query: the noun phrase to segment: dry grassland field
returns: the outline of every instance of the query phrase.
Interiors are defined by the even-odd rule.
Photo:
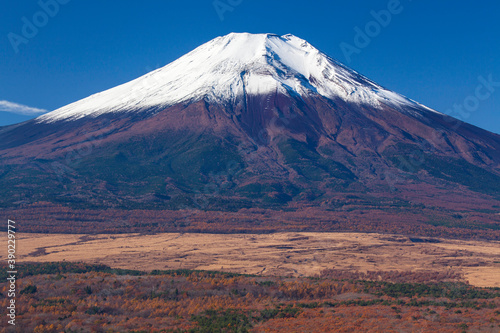
[[[134,234],[110,235],[54,234],[22,234],[17,234],[16,244],[19,262],[81,261],[89,263],[100,263],[115,268],[150,270],[182,269],[213,270],[269,276],[314,276],[323,270],[332,268],[356,272],[397,270],[415,272],[424,270],[441,271],[454,270],[472,285],[480,287],[500,287],[500,242],[491,241],[485,242],[442,239],[417,239],[404,236],[369,233],[285,233],[263,234],[183,234],[169,233],[148,235]],[[7,248],[5,232],[0,239],[0,247]]]

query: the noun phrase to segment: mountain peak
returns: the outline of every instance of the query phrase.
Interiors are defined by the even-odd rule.
[[[304,40],[291,34],[281,36],[274,34],[229,33],[230,34],[213,39],[164,67],[124,84],[73,103],[37,118],[41,122],[78,119],[88,116],[95,117],[105,113],[114,112],[158,111],[179,103],[193,102],[203,99],[219,102],[236,102],[248,95],[260,95],[275,93],[298,96],[319,95],[328,99],[340,98],[346,101],[378,107],[388,103],[392,106],[404,105],[413,109],[422,109],[423,106],[403,96],[388,90],[332,59]]]
[[[450,221],[453,206],[462,215],[465,209],[476,219],[478,207],[494,212],[500,186],[500,136],[426,109],[417,103],[384,88],[335,61],[305,41],[292,35],[253,34],[241,33],[218,37],[164,67],[125,84],[89,97],[31,121],[0,128],[0,187],[5,188],[6,207],[24,208],[41,202],[116,210],[112,218],[118,220],[124,216],[119,209],[139,209],[226,211],[249,207],[298,211],[337,213],[327,217],[337,225],[340,218],[348,225],[354,220],[371,219],[365,227],[387,224],[393,228],[403,222],[422,223],[417,227],[423,230],[430,217]],[[39,221],[67,218],[67,209],[44,209],[45,215],[33,215],[31,224],[39,227]],[[177,228],[178,213],[167,213],[173,220],[165,220],[158,228]],[[500,216],[490,213],[479,217],[485,221],[498,221]],[[346,209],[360,212],[346,216]]]

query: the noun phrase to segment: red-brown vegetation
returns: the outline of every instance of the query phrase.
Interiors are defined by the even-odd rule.
[[[500,324],[500,290],[475,288],[462,283],[392,283],[333,279],[329,277],[313,278],[256,277],[216,272],[190,271],[184,270],[146,273],[137,271],[112,270],[108,267],[61,263],[30,267],[23,272],[18,284],[18,290],[30,290],[17,296],[17,327],[26,332],[72,332],[77,331],[110,332],[137,331],[208,332],[216,331],[233,332],[346,332],[361,331],[384,332],[412,331],[427,332],[455,332],[469,329],[473,331],[497,332]],[[5,308],[7,300],[5,296],[6,284],[2,282],[0,304]],[[55,274],[42,274],[48,269]]]
[[[252,209],[242,209],[236,212],[203,211],[199,210],[164,210],[76,209],[48,203],[38,203],[18,209],[7,209],[0,215],[20,221],[20,231],[39,233],[143,233],[176,232],[237,233],[267,233],[281,231],[342,231],[371,232],[465,239],[481,239],[500,240],[500,216],[477,212],[469,215],[470,221],[465,218],[458,218],[459,222],[440,223],[439,221],[449,221],[449,217],[443,212],[419,207],[420,215],[434,216],[429,223],[429,217],[420,216],[413,211],[398,208],[391,211],[381,210],[370,210],[369,213],[353,204],[347,203],[344,209],[332,210],[325,210],[315,207],[299,207],[290,210]],[[487,221],[488,229],[483,227],[480,217]]]

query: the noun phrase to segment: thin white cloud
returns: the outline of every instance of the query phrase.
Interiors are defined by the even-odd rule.
[[[7,112],[24,115],[36,115],[49,112],[48,111],[48,110],[37,108],[31,107],[24,105],[7,101],[5,100],[0,100],[0,112]]]

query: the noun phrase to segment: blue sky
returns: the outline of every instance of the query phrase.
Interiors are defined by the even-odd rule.
[[[222,0],[192,1],[97,1],[57,0],[59,9],[53,6],[55,0],[27,1],[3,2],[0,21],[0,109],[14,112],[0,112],[0,126],[32,118],[41,111],[28,108],[52,110],[135,78],[172,61],[212,38],[232,32],[293,34],[305,39],[326,53],[382,85],[433,108],[494,132],[500,133],[500,4],[492,1],[433,1],[417,0],[325,1]],[[377,21],[373,13],[390,13]],[[35,23],[36,32],[24,27]],[[356,31],[370,35],[363,40]],[[50,4],[45,11],[52,15],[44,14],[43,4]]]

